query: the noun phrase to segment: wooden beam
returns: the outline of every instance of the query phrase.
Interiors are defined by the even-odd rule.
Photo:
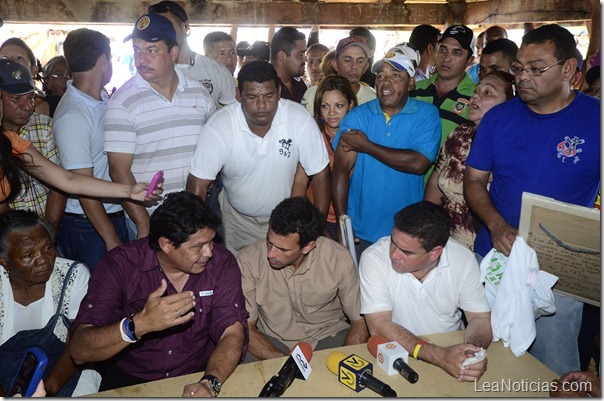
[[[446,3],[409,3],[402,0],[381,0],[344,3],[328,2],[313,0],[290,1],[250,0],[177,0],[186,10],[193,25],[236,25],[243,26],[293,25],[302,26],[319,25],[323,27],[354,26],[408,28],[425,23],[439,26],[460,23],[469,25],[496,24],[507,26],[527,22],[572,21],[589,20],[591,16],[591,0],[496,0],[469,2],[462,0],[450,0]],[[52,23],[119,23],[132,24],[155,0],[0,0],[0,16],[7,22]]]
[[[521,24],[525,22],[545,23],[550,22],[578,21],[591,19],[591,0],[494,0],[492,1],[486,1],[467,3],[465,13],[465,23],[474,25],[491,24],[503,25],[512,24]]]

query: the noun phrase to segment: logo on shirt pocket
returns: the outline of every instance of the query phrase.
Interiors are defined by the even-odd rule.
[[[457,114],[460,115],[464,112],[469,105],[469,100],[463,98],[459,98],[453,107],[452,111]]]

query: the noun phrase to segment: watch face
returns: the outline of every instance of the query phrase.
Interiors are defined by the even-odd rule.
[[[204,377],[208,382],[215,393],[218,394],[221,390],[222,385],[221,385],[220,381],[217,377],[210,375],[206,375],[208,376]]]

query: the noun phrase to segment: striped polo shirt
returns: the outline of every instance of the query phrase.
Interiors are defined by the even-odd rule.
[[[454,90],[447,93],[439,98],[434,83],[438,76],[438,73],[427,79],[416,83],[416,87],[411,93],[412,97],[432,104],[438,108],[442,126],[441,147],[448,135],[459,125],[468,121],[469,109],[469,101],[475,90],[476,85],[468,75],[464,72],[464,77]]]
[[[125,153],[133,154],[132,172],[137,182],[150,182],[154,174],[160,170],[164,171],[164,194],[184,190],[192,158],[202,127],[207,119],[215,110],[215,105],[207,90],[198,82],[187,78],[179,68],[175,68],[179,81],[177,88],[171,101],[155,90],[138,73],[121,87],[110,99],[104,118],[104,131],[105,135],[104,148],[105,152]],[[148,206],[147,209],[150,214],[158,205]]]

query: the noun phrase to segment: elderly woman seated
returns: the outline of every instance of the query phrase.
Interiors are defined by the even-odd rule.
[[[67,281],[61,311],[70,320],[75,319],[82,299],[87,291],[90,274],[85,264],[77,264],[67,278],[72,261],[56,257],[57,253],[54,243],[54,233],[50,225],[35,213],[29,211],[13,210],[0,215],[0,395],[4,395],[14,378],[23,354],[15,355],[21,348],[36,345],[48,354],[49,361],[44,380],[47,394],[65,396],[80,395],[97,391],[100,377],[96,372],[88,370],[81,374],[70,358],[68,345],[67,328],[60,318],[56,324],[53,332],[56,337],[39,345],[39,330],[36,342],[30,337],[24,338],[25,331],[43,329],[56,312],[60,301],[64,281]],[[55,342],[54,351],[50,349],[52,340]],[[47,334],[44,339],[53,336]],[[53,351],[56,356],[52,358]]]

